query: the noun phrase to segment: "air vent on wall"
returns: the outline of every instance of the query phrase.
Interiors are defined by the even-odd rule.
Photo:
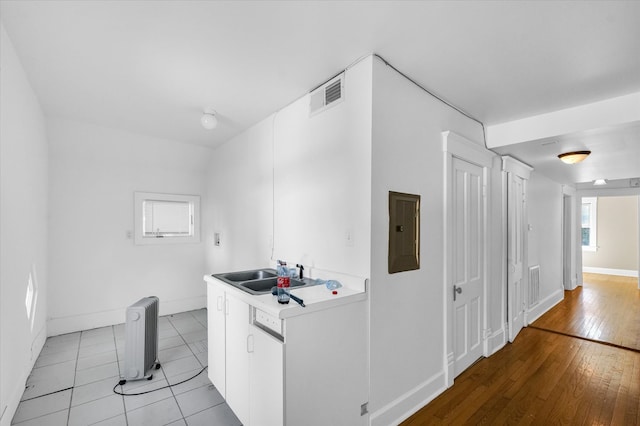
[[[339,103],[344,99],[344,88],[343,84],[344,78],[344,74],[341,74],[312,92],[310,96],[310,117]]]

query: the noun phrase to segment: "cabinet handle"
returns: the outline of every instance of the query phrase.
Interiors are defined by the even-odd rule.
[[[217,299],[217,309],[218,311],[222,311],[223,309],[223,298],[222,296],[218,296]]]
[[[249,353],[253,353],[254,351],[254,338],[252,334],[251,334],[247,336],[247,352]]]

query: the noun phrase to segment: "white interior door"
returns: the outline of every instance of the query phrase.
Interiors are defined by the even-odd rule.
[[[482,338],[482,326],[484,315],[483,289],[484,285],[484,202],[483,189],[484,185],[483,168],[453,157],[452,201],[453,235],[452,260],[453,266],[452,270],[453,314],[454,377],[458,375],[483,355]]]
[[[507,175],[507,206],[508,210],[507,217],[508,228],[507,261],[508,268],[507,279],[508,308],[509,342],[513,341],[524,325],[525,303],[524,275],[525,263],[525,234],[526,230],[525,209],[525,179],[510,171]]]

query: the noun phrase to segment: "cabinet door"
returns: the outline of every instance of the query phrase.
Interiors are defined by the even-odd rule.
[[[225,315],[226,307],[224,290],[220,285],[209,283],[207,292],[208,310],[208,377],[223,397],[226,397],[226,382],[225,371],[226,367],[225,352]]]
[[[243,425],[249,425],[249,358],[248,347],[250,343],[249,334],[249,305],[227,294],[228,313],[226,319],[226,401]]]
[[[252,426],[268,425],[272,426],[283,425],[284,407],[283,403],[284,393],[283,385],[284,381],[283,370],[283,343],[259,328],[251,325],[250,330],[253,350],[250,354],[250,417]]]

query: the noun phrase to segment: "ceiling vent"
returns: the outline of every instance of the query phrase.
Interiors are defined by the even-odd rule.
[[[340,103],[344,97],[344,72],[339,75],[310,93],[310,116],[315,115],[327,109]]]

